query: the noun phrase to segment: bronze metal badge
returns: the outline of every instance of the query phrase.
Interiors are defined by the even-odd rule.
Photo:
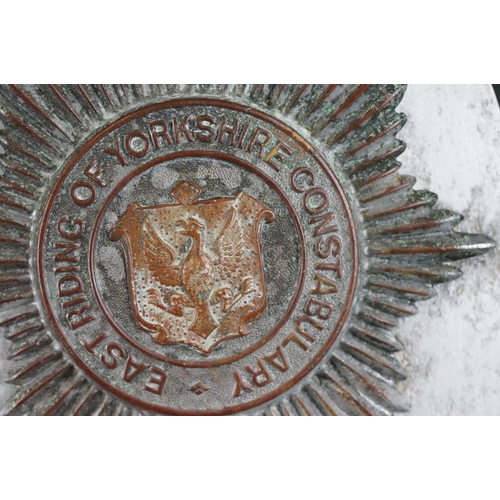
[[[395,384],[406,377],[394,354],[403,348],[395,334],[399,320],[416,313],[415,302],[433,296],[432,285],[458,278],[461,272],[450,261],[481,254],[495,245],[488,237],[453,232],[461,217],[447,210],[435,210],[436,195],[412,190],[414,179],[400,174],[397,158],[405,146],[395,137],[406,119],[395,110],[406,89],[401,85],[269,85],[0,85],[2,186],[0,196],[0,324],[10,344],[11,382],[19,388],[4,411],[8,414],[126,415],[144,413],[183,415],[265,414],[282,415],[392,414],[406,409]]]

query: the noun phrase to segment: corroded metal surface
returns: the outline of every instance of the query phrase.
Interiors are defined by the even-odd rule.
[[[14,361],[10,381],[19,388],[5,410],[8,414],[232,414],[240,412],[277,415],[354,414],[389,414],[405,410],[395,384],[406,376],[393,355],[403,348],[394,333],[401,318],[416,313],[415,302],[433,297],[432,285],[460,277],[460,271],[450,261],[483,253],[495,245],[488,237],[453,232],[461,217],[453,212],[433,209],[437,196],[412,190],[414,179],[400,174],[397,158],[405,146],[395,137],[405,118],[394,111],[405,90],[399,85],[276,85],[1,85],[2,134],[0,219],[1,297],[0,323],[12,345],[9,356]]]

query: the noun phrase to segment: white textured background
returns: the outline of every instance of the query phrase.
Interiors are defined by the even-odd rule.
[[[500,266],[499,251],[495,250],[485,256],[461,263],[465,276],[454,283],[438,286],[439,296],[419,305],[420,313],[402,323],[401,337],[407,348],[401,358],[410,376],[401,387],[412,408],[410,415],[500,415]],[[410,85],[400,109],[408,115],[408,123],[400,136],[409,145],[402,158],[402,172],[419,178],[415,189],[430,189],[440,196],[439,206],[461,212],[467,218],[457,229],[472,232],[482,232],[500,242],[500,109],[490,85]],[[13,390],[1,382],[5,377],[7,343],[0,337],[0,408],[5,402]]]
[[[438,286],[439,296],[419,305],[420,314],[405,321],[401,331],[402,339],[408,348],[403,358],[411,378],[405,383],[405,394],[411,405],[413,415],[500,415],[500,262],[498,249],[482,257],[461,262],[464,277],[450,284]],[[402,158],[403,171],[419,178],[416,189],[429,189],[439,194],[439,205],[457,211],[467,217],[457,229],[472,232],[483,232],[500,243],[500,111],[491,85],[410,85],[400,109],[408,115],[409,120],[400,137],[408,143],[407,150]]]

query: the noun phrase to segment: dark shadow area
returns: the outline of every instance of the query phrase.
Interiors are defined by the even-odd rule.
[[[492,84],[493,87],[498,101],[500,105],[500,84]]]

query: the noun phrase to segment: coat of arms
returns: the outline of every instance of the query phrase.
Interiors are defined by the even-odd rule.
[[[250,322],[255,321],[263,312],[266,302],[266,287],[259,238],[262,223],[274,221],[274,214],[265,206],[242,191],[232,198],[225,198],[197,201],[202,192],[201,188],[184,180],[171,192],[179,203],[154,207],[144,207],[132,203],[111,234],[112,241],[120,240],[124,246],[127,264],[130,294],[135,318],[139,327],[153,334],[154,341],[159,344],[185,343],[208,355],[222,341],[251,333]]]

